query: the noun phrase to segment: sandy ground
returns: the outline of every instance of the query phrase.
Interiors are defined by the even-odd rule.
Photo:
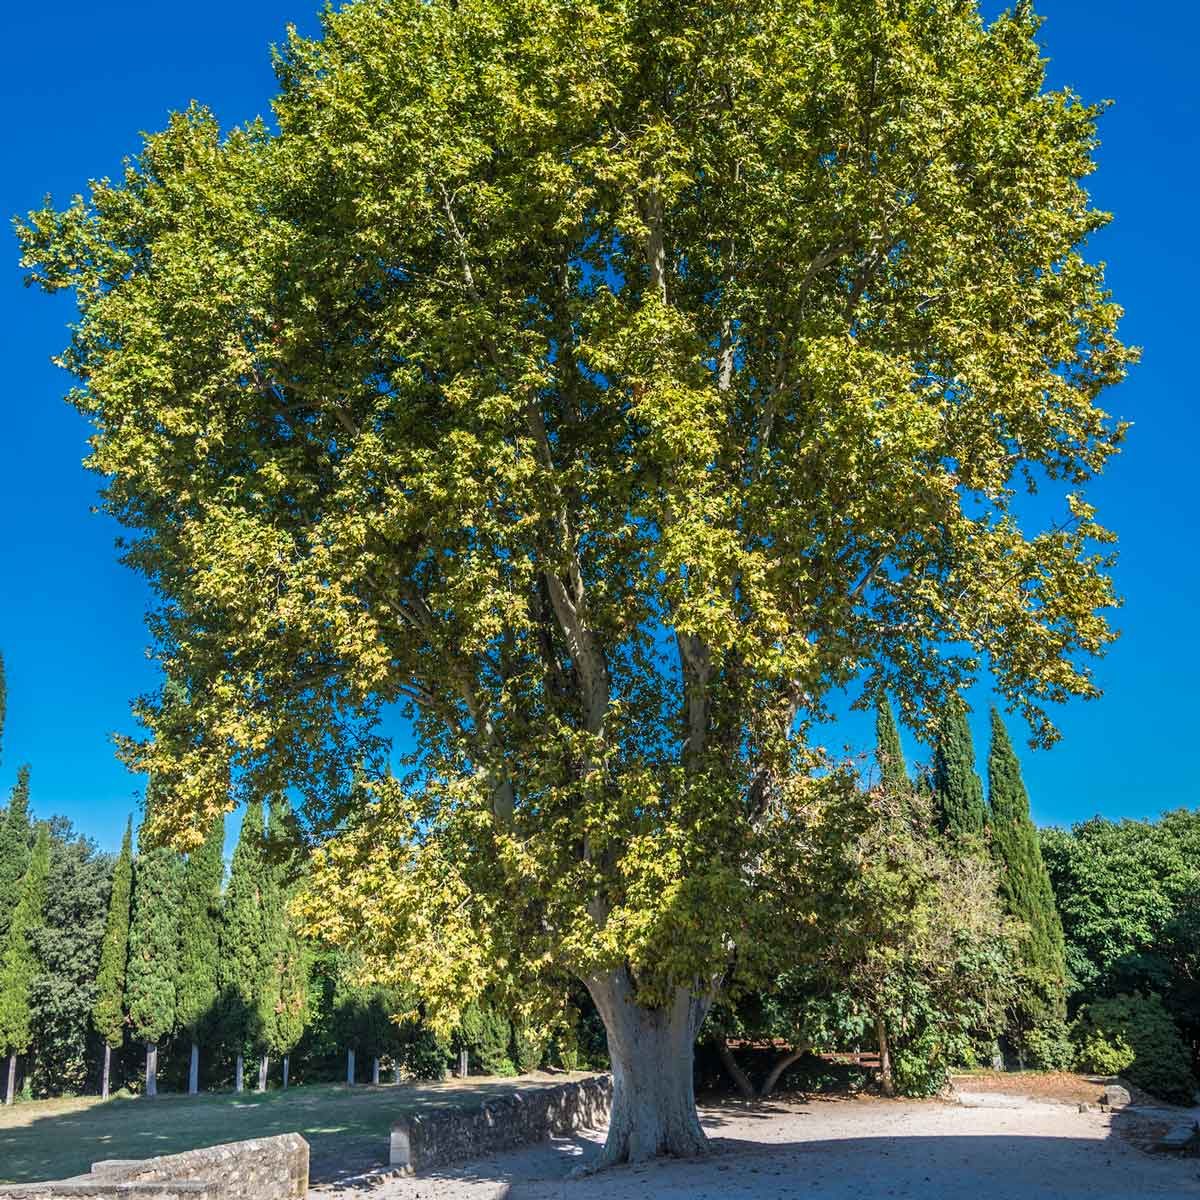
[[[963,1095],[964,1104],[874,1100],[782,1102],[751,1106],[732,1103],[701,1107],[702,1120],[714,1143],[714,1155],[704,1160],[667,1162],[570,1179],[569,1172],[595,1155],[604,1135],[600,1132],[559,1139],[479,1161],[471,1166],[409,1178],[360,1178],[309,1192],[315,1200],[360,1197],[364,1200],[702,1200],[786,1200],[800,1196],[833,1200],[860,1198],[1002,1200],[1133,1200],[1144,1197],[1183,1200],[1200,1199],[1200,1160],[1146,1155],[1112,1128],[1129,1117],[1080,1112],[1066,1104],[980,1091]]]

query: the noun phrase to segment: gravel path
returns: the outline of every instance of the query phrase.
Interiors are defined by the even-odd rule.
[[[800,1195],[818,1200],[869,1198],[923,1200],[959,1197],[971,1200],[1200,1200],[1200,1162],[1145,1154],[1113,1134],[1111,1114],[1077,1112],[1066,1105],[1004,1097],[969,1097],[967,1105],[871,1100],[707,1106],[700,1111],[716,1152],[705,1160],[621,1168],[572,1181],[569,1170],[595,1155],[603,1133],[560,1139],[483,1160],[469,1167],[410,1178],[360,1179],[309,1193],[315,1200],[360,1197],[364,1200],[665,1200],[789,1200]]]

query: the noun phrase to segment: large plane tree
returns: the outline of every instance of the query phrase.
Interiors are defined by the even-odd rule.
[[[275,121],[222,132],[210,111],[194,106],[147,140],[120,178],[22,222],[24,264],[41,287],[74,289],[82,310],[63,364],[79,378],[72,401],[95,422],[90,464],[106,478],[106,505],[128,528],[127,558],[162,598],[151,620],[170,691],[141,705],[151,734],[130,758],[171,785],[153,816],[158,836],[195,846],[225,802],[229,766],[264,794],[298,788],[318,838],[308,918],[331,937],[355,941],[375,982],[402,981],[443,1021],[479,991],[570,974],[586,983],[606,1024],[616,1081],[608,1161],[703,1149],[690,1083],[692,1039],[714,991],[760,966],[783,905],[816,904],[779,864],[815,813],[813,725],[838,687],[894,696],[907,723],[928,732],[937,702],[985,669],[1042,743],[1054,740],[1048,705],[1096,691],[1087,663],[1110,642],[1110,544],[1082,493],[1123,434],[1096,401],[1132,360],[1114,331],[1119,314],[1083,244],[1106,220],[1088,201],[1097,108],[1045,85],[1036,18],[1024,2],[989,26],[970,0],[624,0],[361,0],[325,14],[319,39],[291,36],[279,52]],[[378,741],[397,707],[414,723],[416,752],[393,778]],[[1014,496],[1031,486],[1043,494],[1019,522]]]

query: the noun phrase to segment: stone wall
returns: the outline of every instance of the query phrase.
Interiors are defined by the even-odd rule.
[[[556,1086],[523,1090],[484,1103],[479,1108],[439,1110],[400,1118],[392,1126],[389,1163],[394,1167],[418,1170],[467,1160],[494,1152],[536,1142],[554,1134],[564,1134],[582,1128],[599,1128],[607,1122],[612,1099],[612,1078],[605,1074]]]
[[[0,1200],[74,1200],[78,1198],[146,1200],[302,1200],[308,1191],[309,1149],[306,1140],[296,1133],[267,1138],[253,1139],[144,1160],[108,1160],[94,1164],[90,1174],[52,1183],[0,1186]]]

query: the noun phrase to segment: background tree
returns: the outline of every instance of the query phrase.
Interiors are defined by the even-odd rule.
[[[221,926],[221,890],[224,868],[223,856],[225,824],[223,815],[214,821],[203,843],[189,854],[183,874],[179,921],[180,939],[177,1014],[178,1024],[191,1041],[188,1090],[193,1095],[199,1091],[199,1043],[214,1031],[219,990],[218,980]]]
[[[21,882],[29,865],[31,832],[28,814],[29,800],[29,766],[24,764],[18,769],[17,780],[11,791],[9,802],[0,825],[0,938],[6,935],[11,918],[20,897]]]
[[[881,694],[876,700],[876,757],[881,785],[893,794],[899,795],[913,787],[908,776],[899,733],[890,702],[886,695]]]
[[[21,884],[20,897],[12,914],[0,957],[0,1048],[8,1057],[4,1104],[11,1105],[14,1098],[17,1058],[29,1049],[33,1033],[32,1008],[32,990],[39,967],[33,942],[34,934],[43,925],[50,854],[49,829],[42,823],[38,828],[35,844]]]
[[[41,1097],[81,1093],[86,1089],[95,1059],[90,1019],[97,992],[100,950],[113,871],[113,856],[99,852],[94,842],[78,834],[67,819],[55,816],[49,820],[50,851],[43,920],[32,936],[39,969],[31,993],[33,1035],[31,1064],[26,1076],[33,1095]]]
[[[126,995],[130,1025],[135,1036],[145,1043],[145,1095],[152,1097],[157,1094],[157,1054],[159,1041],[176,1027],[179,973],[179,923],[183,862],[173,849],[148,843],[146,837],[147,826],[144,822],[139,834],[139,850],[134,862],[132,906],[127,966]],[[153,779],[147,789],[146,821],[151,819],[155,806],[164,801],[160,788]]]
[[[982,783],[975,769],[974,747],[964,702],[956,695],[947,704],[938,729],[934,758],[934,782],[939,827],[944,831],[958,837],[971,837],[983,835],[986,815]]]
[[[3,737],[6,719],[7,703],[7,689],[4,660],[2,652],[0,652],[0,761],[2,761]]]
[[[788,866],[817,753],[808,736],[832,688],[888,689],[911,726],[930,732],[935,703],[990,665],[998,689],[1052,742],[1047,705],[1096,691],[1088,663],[1110,640],[1107,534],[1081,493],[1124,433],[1096,401],[1133,358],[1115,335],[1119,310],[1079,248],[1105,221],[1086,195],[1098,109],[1045,87],[1037,20],[1025,3],[986,26],[973,2],[747,1],[734,6],[640,0],[604,10],[553,0],[388,0],[325,11],[319,41],[293,35],[280,55],[276,132],[258,124],[227,135],[197,106],[148,139],[124,175],[61,212],[46,206],[19,229],[30,277],[50,290],[73,287],[81,310],[65,360],[81,381],[71,397],[95,424],[90,463],[106,477],[105,504],[130,529],[130,558],[163,600],[152,620],[166,676],[187,685],[186,705],[165,693],[138,706],[151,735],[127,751],[133,765],[169,780],[171,801],[152,816],[157,835],[194,847],[216,814],[229,761],[260,795],[301,789],[317,836],[336,831],[337,845],[317,862],[306,913],[313,928],[364,945],[364,970],[418,988],[441,1029],[503,976],[533,990],[569,974],[586,983],[607,1026],[616,1086],[605,1161],[703,1149],[692,1089],[691,1043],[715,992],[764,970],[778,889],[757,864]],[[376,720],[388,706],[408,707],[419,749],[410,786],[380,771]],[[1011,502],[1025,481],[1043,482],[1068,509],[1051,530],[1023,530]],[[348,772],[359,761],[369,778],[351,794]]]
[[[308,1014],[310,951],[298,930],[290,909],[297,890],[302,869],[300,832],[290,805],[284,797],[279,796],[271,801],[268,817],[265,869],[270,881],[263,898],[264,940],[264,974],[259,1005],[263,1027],[264,1063],[272,1056],[281,1058],[283,1086],[288,1087],[291,1054],[302,1038]],[[265,1088],[267,1072],[264,1068],[259,1085]]]
[[[235,1089],[240,1092],[244,1085],[244,1061],[246,1053],[261,1046],[262,1025],[260,1003],[263,988],[265,931],[263,918],[264,828],[264,810],[261,798],[252,798],[247,804],[223,902],[219,974],[222,1034],[227,1046],[235,1054]]]
[[[127,824],[120,851],[114,866],[106,920],[100,948],[95,997],[92,1013],[93,1022],[103,1042],[103,1061],[101,1081],[101,1097],[107,1100],[109,1093],[112,1051],[122,1048],[127,1021],[126,984],[133,873],[132,850],[132,817]]]
[[[1066,971],[1063,933],[1050,880],[1043,861],[1037,831],[1030,817],[1029,803],[1018,760],[998,711],[991,709],[991,742],[988,760],[988,787],[990,848],[999,869],[999,893],[1006,912],[1022,923],[1026,931],[1019,946],[1025,983],[1018,994],[1012,1034],[1019,1050],[1038,1067],[1059,1068],[1068,1065],[1061,1056],[1066,1005]],[[1060,1055],[1046,1054],[1050,1047],[1060,1047]]]

